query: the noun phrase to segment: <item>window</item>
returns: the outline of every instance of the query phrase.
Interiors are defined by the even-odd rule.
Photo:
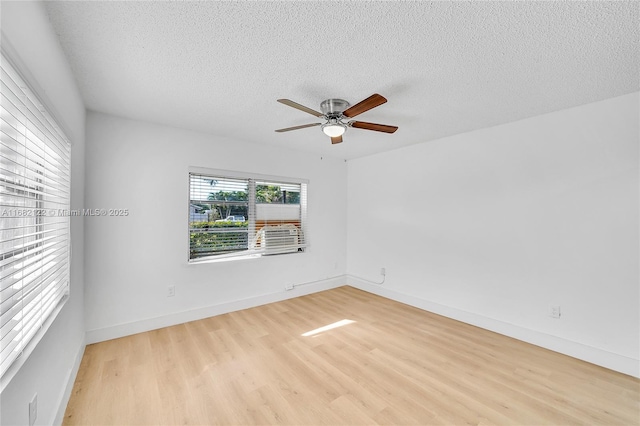
[[[295,182],[285,178],[237,177],[234,172],[206,173],[190,172],[189,224],[189,260],[193,261],[224,257],[231,257],[251,255],[265,255],[302,252],[306,246],[305,232],[306,220],[306,200],[307,184],[301,181]]]
[[[70,206],[70,145],[51,117],[3,54],[1,63],[0,141],[0,269],[0,377],[4,374],[25,349],[36,334],[67,297],[69,289],[70,230],[68,213]]]

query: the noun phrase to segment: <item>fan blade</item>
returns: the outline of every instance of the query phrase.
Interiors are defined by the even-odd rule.
[[[313,124],[309,124],[291,127],[287,128],[279,129],[275,130],[275,132],[285,132],[299,129],[317,126],[321,125],[321,123],[311,123]]]
[[[334,137],[331,137],[331,140],[332,144],[336,144],[344,142],[343,141],[342,136],[338,136]]]
[[[308,113],[317,117],[323,117],[323,114],[319,112],[292,101],[288,99],[278,99],[277,101],[284,104],[297,109]]]
[[[396,126],[392,126],[380,124],[364,122],[360,121],[352,121],[348,123],[350,127],[353,127],[363,129],[376,131],[388,133],[393,133],[399,128]]]
[[[352,106],[343,112],[342,114],[347,117],[354,117],[360,114],[378,106],[387,102],[387,99],[382,96],[378,94],[374,94],[366,99]]]

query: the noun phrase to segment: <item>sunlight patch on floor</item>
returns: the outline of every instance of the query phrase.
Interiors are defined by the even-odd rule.
[[[344,319],[337,322],[324,326],[308,332],[302,334],[302,336],[306,337],[315,335],[326,331],[354,323],[355,321],[347,319]]]

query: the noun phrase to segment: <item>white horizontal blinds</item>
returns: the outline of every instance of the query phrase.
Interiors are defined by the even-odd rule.
[[[255,248],[263,251],[267,254],[275,254],[302,251],[305,246],[305,235],[304,228],[306,216],[302,214],[306,211],[306,184],[261,180],[256,180],[255,186],[256,216],[255,220],[256,240]]]
[[[190,173],[190,182],[189,224],[190,240],[190,259],[196,259],[213,255],[236,253],[248,250],[249,246],[249,179],[239,179]]]
[[[68,292],[69,286],[69,256],[70,246],[69,217],[59,211],[70,209],[70,145],[51,117],[3,55],[0,65],[1,76],[0,105],[0,352],[0,375],[5,372]]]

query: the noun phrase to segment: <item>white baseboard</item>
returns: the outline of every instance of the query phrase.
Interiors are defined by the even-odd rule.
[[[393,300],[491,331],[529,343],[622,373],[640,378],[640,360],[635,359],[544,333],[497,320],[487,317],[436,303],[413,296],[394,291],[382,286],[374,284],[352,275],[346,275],[347,285]]]
[[[64,419],[64,415],[72,392],[75,381],[84,353],[86,346],[84,342],[79,347],[79,348],[75,358],[74,363],[67,377],[65,388],[58,405],[57,412],[53,424],[56,425],[62,425]]]
[[[148,319],[116,325],[99,329],[88,330],[85,335],[86,343],[90,344],[148,331],[223,314],[305,295],[346,285],[346,275],[341,275],[335,277],[304,283],[296,284],[292,290],[273,293],[218,304],[210,306]]]

